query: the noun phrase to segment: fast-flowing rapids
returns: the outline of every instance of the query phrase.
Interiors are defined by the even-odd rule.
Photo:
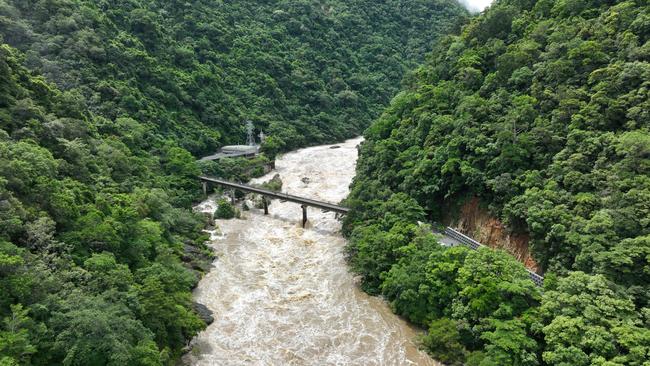
[[[184,358],[187,363],[194,365],[403,365],[413,364],[435,365],[414,343],[415,331],[391,312],[384,302],[360,291],[346,265],[344,252],[345,240],[340,234],[340,222],[336,220],[333,213],[323,213],[320,209],[308,208],[309,223],[306,229],[301,228],[302,211],[299,204],[275,200],[269,207],[270,215],[265,217],[261,210],[244,211],[242,219],[216,221],[221,233],[213,235],[212,245],[218,257],[211,272],[204,277],[195,291],[195,299],[212,310],[215,321],[193,340],[193,350]],[[313,147],[286,154],[276,161],[276,171],[255,181],[259,183],[279,173],[283,183],[282,192],[335,203],[346,197],[355,168],[359,138],[338,145]],[[208,199],[197,208],[212,212],[215,208],[214,199]]]

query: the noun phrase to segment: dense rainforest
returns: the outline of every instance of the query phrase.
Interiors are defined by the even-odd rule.
[[[352,267],[362,275],[365,290],[386,296],[396,312],[430,330],[423,342],[435,357],[449,364],[490,365],[650,365],[650,7],[645,0],[497,0],[490,8],[468,22],[459,33],[440,39],[425,63],[404,81],[404,88],[366,132],[349,202],[355,209],[343,226],[351,241],[348,248]],[[532,254],[547,277],[543,290],[535,287],[520,263],[504,252],[487,249],[472,251],[463,247],[443,248],[424,223],[445,221],[462,202],[475,198],[513,233],[527,234]]]
[[[191,292],[211,254],[205,247],[204,218],[191,212],[190,207],[201,195],[196,177],[203,169],[245,176],[249,167],[239,161],[200,167],[196,158],[225,144],[243,142],[244,120],[251,120],[269,136],[263,148],[268,156],[288,149],[353,136],[368,126],[389,102],[406,70],[423,61],[435,38],[460,23],[467,13],[452,0],[374,1],[231,1],[209,0],[181,1],[147,0],[0,0],[0,265],[0,365],[148,365],[173,364],[189,339],[205,326],[191,303]]]
[[[452,0],[378,1],[219,1],[65,0],[3,0],[0,4],[0,31],[5,42],[24,52],[27,66],[65,90],[73,90],[95,114],[111,119],[127,115],[148,129],[173,138],[180,146],[194,154],[212,153],[219,144],[243,142],[243,120],[250,120],[271,137],[267,142],[266,150],[275,151],[356,136],[377,116],[394,95],[405,72],[421,62],[436,36],[457,24],[466,11]]]

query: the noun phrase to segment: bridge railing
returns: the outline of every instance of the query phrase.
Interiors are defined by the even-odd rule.
[[[287,201],[294,202],[309,206],[316,207],[321,209],[335,212],[341,214],[347,214],[351,209],[331,203],[292,195],[280,192],[277,192],[266,189],[229,181],[213,177],[200,176],[199,179],[205,183],[212,183],[232,189],[236,189],[248,192],[256,193],[268,197],[275,198]],[[204,186],[204,190],[208,191]]]
[[[447,226],[444,230],[444,234],[456,240],[462,244],[474,250],[477,250],[481,247],[486,247],[486,246],[468,236],[461,233]],[[532,281],[538,286],[543,286],[544,278],[536,273],[526,268]]]

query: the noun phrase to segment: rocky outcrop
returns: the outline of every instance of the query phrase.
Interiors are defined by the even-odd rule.
[[[196,277],[200,278],[211,269],[214,258],[215,257],[210,255],[211,252],[207,246],[197,247],[196,243],[189,241],[184,242],[182,259],[184,266],[194,272]]]
[[[457,217],[445,220],[449,226],[469,236],[483,244],[493,248],[502,249],[510,253],[532,271],[539,272],[539,267],[531,255],[528,244],[529,240],[528,234],[515,234],[510,232],[500,220],[490,215],[487,209],[481,207],[480,202],[478,198],[472,198],[462,205]]]
[[[200,303],[194,302],[193,301],[192,306],[194,310],[199,316],[207,325],[211,324],[214,320],[212,311],[204,305]]]

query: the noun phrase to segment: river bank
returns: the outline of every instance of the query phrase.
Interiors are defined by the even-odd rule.
[[[299,205],[287,202],[272,201],[270,215],[264,216],[261,210],[244,211],[241,220],[216,220],[217,229],[211,233],[211,245],[217,256],[212,269],[201,281],[194,292],[195,300],[211,310],[215,321],[192,341],[192,351],[184,357],[184,363],[194,365],[239,365],[262,364],[267,365],[340,364],[387,365],[435,365],[434,361],[418,349],[414,341],[417,332],[392,313],[381,299],[369,296],[359,289],[352,274],[348,272],[344,254],[345,240],[340,234],[340,223],[332,214],[309,208],[309,223],[305,230],[300,225],[302,212]],[[283,192],[335,203],[346,197],[355,169],[357,154],[356,146],[363,140],[353,139],[340,144],[312,147],[285,154],[276,161],[276,169],[253,183],[261,183],[279,174],[283,183]],[[202,211],[214,211],[216,205],[213,196],[198,206]]]

